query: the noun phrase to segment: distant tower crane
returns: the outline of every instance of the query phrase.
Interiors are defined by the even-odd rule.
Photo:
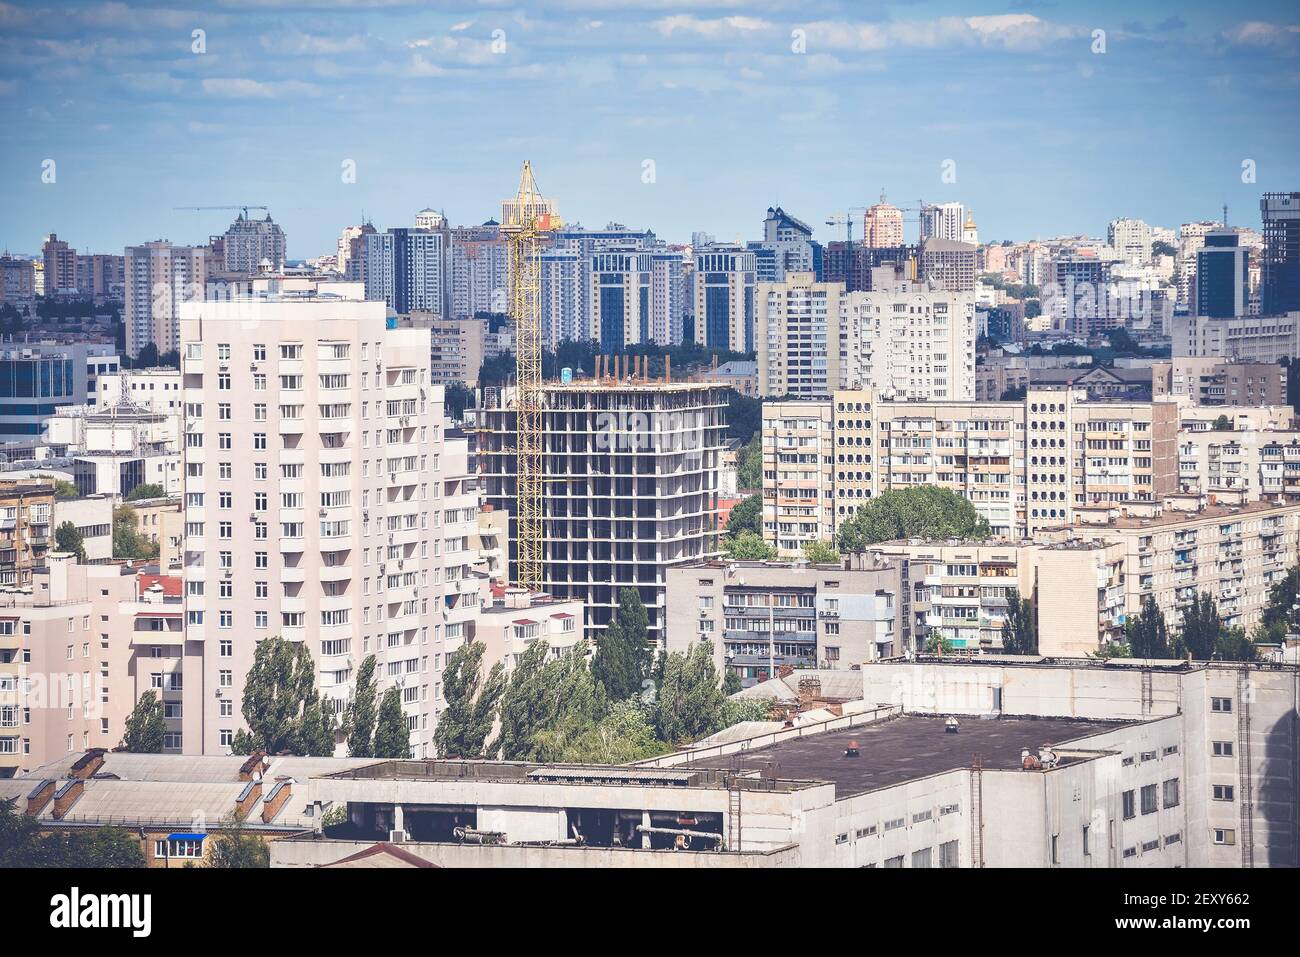
[[[507,239],[510,316],[515,325],[516,386],[516,500],[517,586],[535,591],[542,582],[543,507],[541,344],[541,251],[544,235],[563,226],[551,202],[542,197],[535,182],[530,162],[524,161],[516,197],[503,201],[500,229]]]

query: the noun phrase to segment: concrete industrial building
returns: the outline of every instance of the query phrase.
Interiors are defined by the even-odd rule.
[[[323,867],[395,841],[402,856],[444,867],[683,867],[1054,868],[1293,867],[1297,865],[1297,701],[1300,674],[1294,666],[1035,658],[903,659],[862,665],[857,695],[822,720],[784,729],[745,729],[676,753],[621,767],[489,761],[383,761],[352,759],[72,754],[0,786],[0,797],[17,799],[44,831],[115,824],[142,827],[161,867],[172,850],[157,823],[200,825],[176,856],[202,858],[206,839],[236,807],[270,846],[272,867]],[[192,817],[179,818],[178,790]],[[341,809],[345,824],[326,824]]]
[[[697,641],[711,641],[718,674],[733,671],[745,687],[767,680],[784,667],[841,670],[900,653],[907,644],[903,609],[904,587],[900,562],[885,561],[848,570],[836,565],[722,560],[673,567],[667,572],[667,652],[685,651]]]
[[[258,638],[273,636],[309,642],[324,705],[342,714],[356,668],[368,653],[377,655],[380,687],[401,686],[413,755],[430,751],[435,715],[430,692],[449,629],[464,630],[461,607],[478,605],[479,582],[461,580],[457,570],[468,566],[468,534],[476,521],[471,504],[446,497],[463,483],[464,465],[450,471],[444,443],[441,388],[429,386],[430,340],[428,330],[386,328],[384,303],[305,295],[188,304],[183,308],[183,369],[186,407],[185,464],[186,654],[199,657],[204,708],[185,727],[185,749],[192,752],[224,753],[241,724],[239,698]]]
[[[635,588],[648,610],[651,637],[663,642],[665,577],[668,566],[711,558],[718,554],[716,523],[726,390],[716,384],[604,379],[544,384],[542,404],[543,472],[547,480],[544,501],[542,590],[555,596],[581,599],[587,610],[587,637],[594,637],[605,627],[617,606],[621,588]],[[513,389],[488,396],[478,435],[479,465],[488,504],[513,515],[517,458]],[[512,520],[512,565],[515,544]]]
[[[1022,402],[902,402],[883,399],[870,390],[836,392],[833,399],[815,402],[768,402],[763,408],[764,535],[783,555],[797,555],[805,542],[826,539],[863,504],[884,491],[928,484],[959,490],[989,522],[995,536],[1021,537],[1040,528],[1072,522],[1075,509],[1098,503],[1154,502],[1177,489],[1177,406],[1173,403],[1088,402],[1082,390],[1030,390]]]

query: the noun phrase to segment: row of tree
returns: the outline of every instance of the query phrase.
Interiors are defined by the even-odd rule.
[[[688,651],[656,657],[648,640],[648,614],[635,589],[622,590],[619,610],[600,638],[589,662],[582,644],[564,653],[553,652],[544,640],[533,641],[507,676],[501,663],[483,672],[484,644],[477,642],[463,645],[450,655],[442,680],[446,705],[435,732],[435,747],[439,756],[469,758],[498,755],[508,761],[624,763],[660,754],[742,720],[765,717],[769,702],[732,702],[725,695],[740,688],[736,679],[720,684],[709,642],[697,643]],[[491,736],[499,718],[499,735]]]
[[[732,702],[725,696],[741,689],[735,677],[720,683],[709,643],[696,644],[689,652],[656,657],[648,638],[649,616],[635,589],[621,591],[619,611],[603,633],[589,662],[584,643],[565,653],[553,653],[545,641],[533,641],[508,676],[501,662],[484,671],[485,646],[481,641],[462,645],[449,656],[442,680],[445,703],[434,735],[437,754],[452,757],[502,756],[510,760],[622,763],[652,756],[745,719],[765,717],[769,702]],[[339,728],[315,688],[315,665],[306,646],[277,636],[259,642],[244,687],[242,713],[247,728],[234,735],[233,752],[327,756],[335,753],[337,733],[341,729],[350,757],[407,758],[409,734],[398,687],[378,695],[375,656],[366,656],[358,671],[353,695]],[[126,721],[121,751],[160,753],[165,729],[162,704],[151,690],[142,695]],[[500,720],[500,736],[488,740]]]

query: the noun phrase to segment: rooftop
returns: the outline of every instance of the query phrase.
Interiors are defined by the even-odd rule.
[[[809,735],[721,757],[712,757],[677,766],[681,768],[767,770],[780,779],[834,782],[837,799],[971,766],[974,757],[979,756],[985,769],[1013,770],[1020,767],[1022,750],[1075,742],[1088,746],[1080,740],[1122,726],[1125,722],[1090,721],[1058,718],[1005,717],[996,719],[961,718],[958,734],[946,733],[944,717],[908,716],[856,726],[848,730]],[[850,757],[844,752],[856,740],[860,756]]]

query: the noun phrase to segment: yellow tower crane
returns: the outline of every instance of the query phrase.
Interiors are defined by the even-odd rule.
[[[542,197],[535,182],[530,162],[524,161],[516,197],[502,201],[501,231],[507,239],[510,316],[515,326],[516,386],[516,500],[517,586],[534,591],[541,586],[543,525],[541,326],[541,251],[544,235],[563,225],[551,202]]]

